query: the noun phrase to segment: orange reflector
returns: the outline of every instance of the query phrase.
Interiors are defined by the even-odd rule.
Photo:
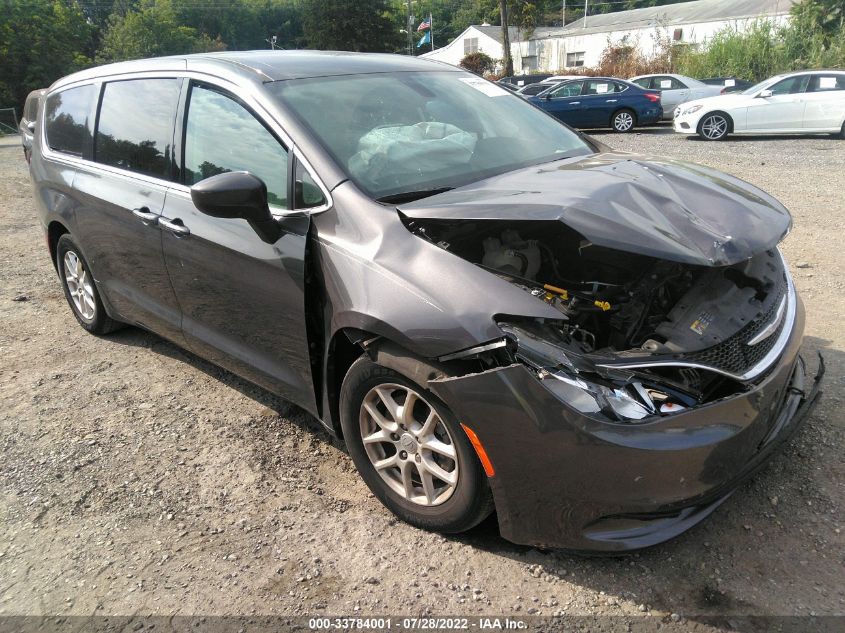
[[[483,446],[474,431],[462,423],[461,425],[477,454],[485,472],[488,477],[492,477],[496,474],[494,468]]]

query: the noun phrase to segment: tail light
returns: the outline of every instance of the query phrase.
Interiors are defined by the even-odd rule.
[[[656,103],[660,101],[660,95],[656,93],[648,93],[648,92],[643,94],[649,100],[654,103]]]

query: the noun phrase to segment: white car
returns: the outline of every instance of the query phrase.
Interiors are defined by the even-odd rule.
[[[768,79],[742,92],[688,102],[675,109],[674,132],[689,135],[697,134],[707,140],[721,140],[729,134],[801,134],[832,133],[845,139],[845,71],[805,71],[779,75]]]
[[[674,112],[678,106],[689,101],[718,95],[722,92],[723,86],[708,85],[700,81],[686,76],[675,74],[651,74],[634,77],[628,80],[646,89],[660,91],[661,97],[661,103],[664,113],[663,119],[672,120]]]

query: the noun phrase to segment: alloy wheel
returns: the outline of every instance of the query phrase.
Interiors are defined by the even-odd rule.
[[[92,282],[89,272],[85,268],[82,260],[75,251],[69,250],[64,254],[63,264],[65,280],[70,297],[79,315],[86,321],[92,321],[96,314],[96,304]]]
[[[727,134],[728,128],[728,122],[722,115],[710,115],[702,121],[701,128],[702,133],[708,140],[718,140],[722,138]]]
[[[423,506],[435,506],[443,503],[451,497],[458,483],[459,467],[456,446],[446,426],[434,407],[416,391],[400,384],[384,383],[371,388],[362,401],[359,419],[360,432],[365,451],[373,467],[385,483],[396,493],[412,503]]]
[[[620,132],[626,132],[632,129],[634,125],[634,117],[628,112],[620,112],[614,116],[614,128]]]

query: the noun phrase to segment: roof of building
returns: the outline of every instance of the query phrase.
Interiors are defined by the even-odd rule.
[[[589,16],[586,21],[586,29],[615,30],[622,28],[626,29],[664,24],[702,23],[717,21],[786,14],[798,0],[696,0],[696,1]],[[586,20],[582,18],[566,26],[566,30],[584,29]]]
[[[471,28],[475,29],[496,40],[501,44],[503,43],[502,26],[480,25],[472,25]],[[519,29],[518,27],[510,26],[508,29],[509,38],[512,43],[519,39],[520,35],[524,36],[529,32],[523,29]]]
[[[586,23],[583,17],[563,27],[538,27],[532,35],[530,39],[541,39],[551,37],[559,37],[577,31],[586,34],[654,27],[663,25],[668,26],[780,15],[786,14],[798,0],[696,0],[694,1],[587,16]]]

